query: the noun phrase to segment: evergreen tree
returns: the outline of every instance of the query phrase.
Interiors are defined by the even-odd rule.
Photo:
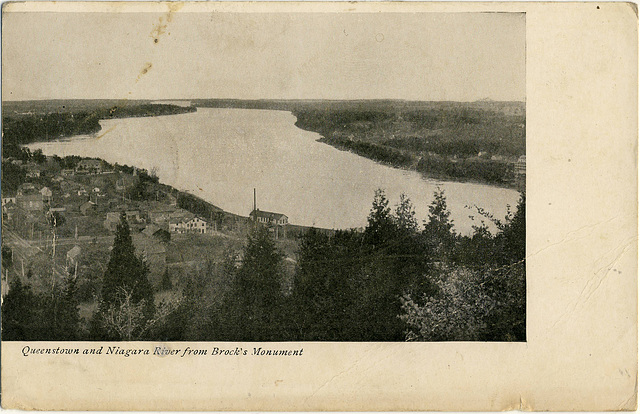
[[[429,219],[425,224],[423,233],[425,237],[426,246],[430,255],[435,259],[440,260],[446,260],[455,244],[456,237],[453,231],[453,223],[450,218],[450,213],[447,207],[444,191],[439,187],[434,193],[434,199],[432,203],[429,207]]]
[[[5,297],[2,304],[2,340],[7,341],[21,341],[42,339],[41,328],[36,311],[39,306],[39,302],[38,298],[31,290],[30,285],[23,285],[19,277],[17,275],[11,282],[9,291]]]
[[[260,225],[248,238],[241,267],[238,270],[233,289],[225,307],[231,313],[224,324],[223,331],[226,340],[249,340],[258,341],[279,339],[278,333],[281,328],[277,316],[280,310],[282,295],[282,266],[283,256],[277,249],[267,230]]]
[[[301,238],[292,300],[291,311],[294,315],[291,334],[296,336],[290,340],[319,340],[332,341],[349,340],[352,336],[354,320],[349,316],[355,304],[359,299],[353,290],[353,278],[361,264],[355,259],[358,257],[362,236],[354,231],[338,231],[332,237],[312,228]]]
[[[77,281],[75,275],[68,275],[64,281],[61,298],[61,302],[59,310],[59,329],[65,339],[70,341],[79,340],[81,336],[80,327],[81,319],[79,315],[79,305]]]
[[[504,224],[500,229],[496,237],[501,253],[501,264],[505,265],[509,265],[516,262],[524,261],[526,253],[526,194],[522,192],[516,210],[513,214],[508,214]]]
[[[3,271],[3,276],[6,269],[10,269],[13,264],[13,254],[12,249],[7,246],[3,245],[1,248],[1,256],[2,260],[1,263]]]
[[[92,322],[92,334],[101,337],[109,337],[102,327],[102,323],[109,309],[123,306],[122,300],[125,296],[127,306],[133,306],[137,307],[144,301],[142,308],[144,319],[148,320],[152,318],[155,312],[153,288],[148,278],[149,268],[143,260],[135,255],[135,249],[133,245],[129,227],[124,212],[117,227],[114,243],[106,270],[104,275],[99,309]]]
[[[404,194],[404,193],[400,195],[400,201],[396,208],[394,217],[397,228],[401,231],[408,234],[413,234],[417,233],[418,229],[418,223],[415,217],[415,211],[413,206],[409,198]]]
[[[389,206],[389,202],[383,190],[379,189],[375,192],[372,208],[368,217],[368,224],[365,230],[365,243],[375,249],[381,248],[389,244],[395,232],[396,228]]]
[[[52,295],[41,299],[41,310],[43,314],[41,316],[47,327],[47,340],[58,340],[73,341],[81,339],[81,329],[80,325],[81,319],[79,315],[79,303],[77,295],[77,286],[75,276],[70,274],[66,276],[61,286],[56,287]]]
[[[153,290],[151,284],[148,279],[148,268],[142,259],[135,255],[135,249],[133,245],[128,223],[123,212],[120,222],[117,227],[113,248],[110,257],[103,279],[102,296],[102,300],[105,304],[110,305],[114,303],[116,298],[118,288],[123,288],[132,293],[132,300],[135,304],[144,299],[148,304],[153,304]]]
[[[172,290],[173,288],[173,284],[171,280],[171,278],[169,274],[168,267],[165,267],[165,271],[161,280],[160,285],[160,290],[165,291]]]

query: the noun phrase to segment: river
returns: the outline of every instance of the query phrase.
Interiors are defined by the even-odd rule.
[[[111,163],[127,164],[155,171],[161,182],[196,195],[228,211],[245,216],[252,210],[253,188],[257,189],[258,209],[287,214],[290,223],[329,228],[365,227],[375,190],[384,189],[393,209],[403,192],[413,201],[419,222],[427,218],[434,191],[439,186],[444,190],[455,228],[459,233],[470,234],[473,224],[479,224],[479,217],[473,206],[477,206],[499,218],[503,218],[509,204],[515,209],[520,195],[515,190],[474,183],[463,183],[426,179],[416,172],[392,168],[316,141],[319,135],[295,127],[296,118],[288,111],[198,108],[197,112],[156,117],[126,118],[100,121],[102,129],[98,134],[77,136],[60,141],[30,144],[31,149],[42,148],[44,155],[99,157]]]

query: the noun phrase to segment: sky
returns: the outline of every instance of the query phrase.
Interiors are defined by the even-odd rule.
[[[525,15],[520,13],[191,13],[75,13],[9,12],[3,14],[2,41],[2,100],[61,99],[190,99],[196,98],[281,99],[387,99],[472,101],[481,99],[525,101]]]

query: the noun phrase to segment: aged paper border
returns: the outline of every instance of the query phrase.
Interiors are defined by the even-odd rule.
[[[4,3],[3,12],[27,11],[210,12],[476,12],[527,12],[527,252],[528,314],[526,343],[322,343],[282,344],[288,348],[304,347],[303,358],[217,358],[177,359],[152,357],[72,357],[22,356],[21,349],[27,343],[2,343],[2,404],[4,408],[86,410],[275,410],[303,411],[394,410],[634,410],[637,397],[637,61],[637,7],[625,3],[179,3]],[[172,343],[171,347],[213,348],[214,343]],[[156,343],[114,344],[150,348]],[[82,349],[95,345],[86,342],[71,344]],[[251,349],[255,344],[231,344]]]

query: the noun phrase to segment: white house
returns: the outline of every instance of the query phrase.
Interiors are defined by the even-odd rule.
[[[195,217],[190,219],[186,218],[182,219],[174,219],[170,220],[169,227],[170,232],[179,233],[194,233],[203,234],[207,233],[208,225],[206,221],[199,217]]]

